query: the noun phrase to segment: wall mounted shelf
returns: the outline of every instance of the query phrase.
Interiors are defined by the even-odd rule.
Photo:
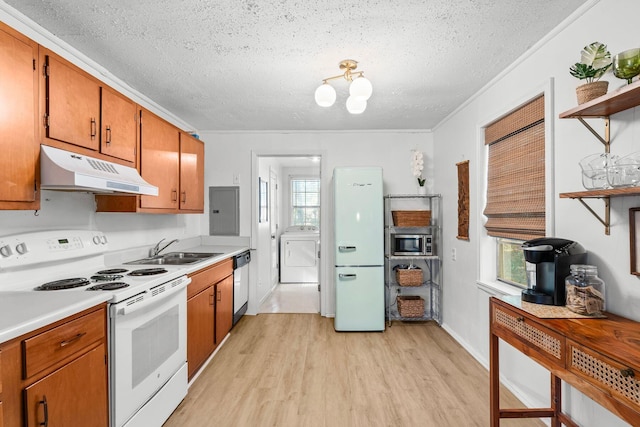
[[[571,118],[577,119],[604,145],[606,154],[610,152],[610,116],[617,113],[640,105],[640,80],[639,80],[595,99],[559,114],[560,119]],[[567,193],[561,193],[559,198],[569,198],[579,200],[583,206],[605,226],[605,234],[610,235],[610,197],[621,196],[640,196],[640,187],[629,187],[600,190],[595,190]],[[605,206],[604,218],[598,215],[583,199],[603,199]],[[586,122],[584,118],[602,118],[604,122],[604,136],[600,135],[590,124]]]

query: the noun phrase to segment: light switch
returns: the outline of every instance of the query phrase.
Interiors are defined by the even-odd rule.
[[[233,176],[233,184],[235,185],[239,185],[240,183],[240,178],[239,173],[234,173]]]

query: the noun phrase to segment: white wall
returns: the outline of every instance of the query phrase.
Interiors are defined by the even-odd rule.
[[[204,216],[199,214],[177,215],[164,215],[113,213],[96,213],[93,194],[83,193],[72,193],[53,191],[42,191],[41,210],[37,211],[0,211],[0,235],[6,235],[34,231],[57,229],[78,229],[99,230],[104,232],[109,239],[109,250],[119,250],[143,246],[151,246],[163,238],[172,239],[176,238],[181,239],[200,235],[202,227],[200,217]]]
[[[369,166],[374,165],[383,167],[385,193],[417,193],[417,184],[410,171],[410,150],[417,148],[425,152],[425,175],[428,179],[428,189],[433,190],[433,141],[431,132],[388,132],[302,132],[298,133],[284,132],[267,132],[221,133],[201,132],[202,139],[207,140],[205,180],[205,187],[216,185],[232,185],[234,175],[240,176],[240,236],[258,236],[252,216],[257,197],[254,187],[257,168],[256,156],[265,156],[281,154],[295,156],[321,155],[321,184],[322,188],[321,203],[321,257],[322,315],[332,316],[335,312],[334,283],[332,276],[333,219],[331,199],[331,177],[333,169],[338,166]],[[256,249],[253,257],[258,258],[263,256],[260,243],[252,239],[252,248]],[[251,269],[250,280],[255,293],[258,271]],[[207,219],[203,217],[202,233],[207,234]],[[249,313],[258,308],[250,304]]]
[[[438,125],[434,132],[435,181],[437,191],[443,193],[444,217],[453,219],[444,223],[444,326],[467,348],[486,365],[488,354],[488,297],[496,291],[491,287],[477,286],[478,273],[484,257],[479,245],[483,238],[483,156],[481,126],[509,111],[552,80],[552,110],[547,117],[552,126],[555,187],[553,193],[552,209],[556,236],[578,241],[589,251],[589,262],[598,266],[600,276],[606,283],[607,309],[639,321],[640,284],[638,278],[629,274],[629,241],[628,208],[640,205],[640,197],[615,198],[611,200],[611,236],[605,236],[603,227],[578,201],[558,198],[558,193],[582,190],[578,161],[589,153],[603,152],[603,146],[576,120],[558,120],[558,114],[577,105],[574,88],[582,83],[569,75],[568,68],[579,59],[581,47],[596,40],[607,44],[612,54],[637,46],[639,41],[630,36],[629,28],[636,28],[640,5],[636,0],[602,0],[589,2],[555,32],[524,55],[509,69]],[[548,374],[540,367],[514,351],[501,354],[501,373],[528,405],[548,406]],[[620,426],[626,424],[579,393],[566,387],[565,408],[581,426]],[[638,108],[613,116],[611,121],[612,153],[624,155],[640,149],[640,125]],[[470,160],[470,175],[471,217],[469,242],[456,240],[457,190],[455,185],[443,185],[456,182],[456,163],[466,159]],[[610,92],[626,83],[610,74],[605,79],[610,81]],[[599,199],[591,202],[595,210],[603,214],[603,204]],[[455,248],[457,252],[456,262],[447,256]],[[595,120],[592,124],[602,131],[602,121]]]

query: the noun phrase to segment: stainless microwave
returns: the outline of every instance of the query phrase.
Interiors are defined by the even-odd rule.
[[[406,255],[407,256],[429,256],[433,255],[433,239],[431,234],[391,234],[391,251],[393,255],[400,256]]]

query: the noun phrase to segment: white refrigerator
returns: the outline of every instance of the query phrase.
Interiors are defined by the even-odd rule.
[[[341,167],[334,169],[333,177],[334,197],[334,211],[335,279],[336,310],[334,327],[336,331],[383,331],[385,327],[384,243],[383,192],[382,167]]]

